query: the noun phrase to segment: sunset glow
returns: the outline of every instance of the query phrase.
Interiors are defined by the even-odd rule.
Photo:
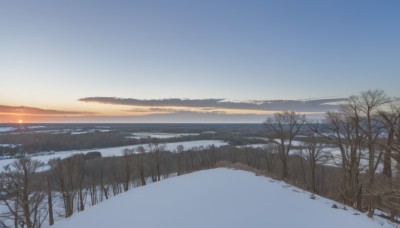
[[[118,4],[108,1],[96,1],[94,5],[71,0],[66,8],[63,1],[52,1],[44,3],[31,2],[25,3],[23,14],[16,1],[3,1],[0,10],[0,20],[9,22],[1,25],[0,44],[8,44],[1,50],[0,59],[8,60],[0,68],[0,123],[118,122],[233,122],[260,123],[272,114],[286,110],[322,117],[326,111],[334,111],[348,97],[361,91],[373,88],[382,89],[395,98],[400,96],[398,88],[400,68],[396,61],[400,58],[399,1],[382,4],[377,1],[362,1],[362,11],[358,2],[338,1],[309,1],[305,3],[291,1],[217,1],[184,1],[174,4],[164,0],[155,4],[149,2],[123,1]]]

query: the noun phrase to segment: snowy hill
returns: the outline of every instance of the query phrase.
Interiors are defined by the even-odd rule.
[[[66,227],[107,227],[168,227],[175,228],[179,227],[186,228],[223,227],[236,228],[249,227],[253,228],[262,227],[348,227],[383,227],[375,221],[368,219],[364,214],[354,215],[356,211],[330,208],[334,202],[320,197],[314,200],[310,199],[310,194],[281,182],[255,175],[249,172],[220,168],[202,171],[173,178],[131,190],[74,215],[70,218],[56,223],[55,227],[61,228]]]

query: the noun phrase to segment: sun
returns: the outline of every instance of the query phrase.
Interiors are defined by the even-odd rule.
[[[22,124],[23,122],[22,118],[21,120],[20,118],[18,121],[19,124]]]

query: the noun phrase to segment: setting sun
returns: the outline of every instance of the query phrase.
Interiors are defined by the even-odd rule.
[[[19,118],[18,123],[22,124],[24,122],[22,121],[24,120],[20,119]]]

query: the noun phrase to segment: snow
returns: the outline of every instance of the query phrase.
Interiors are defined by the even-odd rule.
[[[245,147],[252,148],[256,148],[254,149],[258,148],[262,148],[263,149],[267,147],[269,145],[267,144],[248,144],[246,145],[241,145],[236,147],[239,148],[247,148]]]
[[[103,157],[122,156],[122,151],[125,149],[134,149],[142,145],[146,150],[148,145],[149,144],[138,144],[140,145],[125,146],[109,148],[98,149],[82,150],[62,151],[49,154],[45,155],[36,156],[32,156],[32,158],[43,162],[46,164],[49,160],[57,158],[66,158],[71,156],[75,154],[85,154],[89,152],[97,151],[101,153]],[[194,147],[206,147],[212,145],[218,147],[228,145],[228,143],[223,141],[217,140],[199,140],[195,141],[191,141],[170,143],[166,143],[166,150],[172,151],[176,150],[177,146],[180,145],[184,146],[184,149],[190,149]],[[10,164],[17,159],[5,159],[0,161],[0,168],[6,165]]]
[[[0,127],[0,132],[6,132],[15,130],[17,128],[11,127]]]
[[[328,147],[330,146],[326,147],[326,151],[330,153],[332,155],[332,159],[328,160],[325,164],[325,165],[336,166],[341,167],[343,161],[340,149],[339,149],[335,147]],[[367,149],[363,149],[361,150],[360,169],[361,171],[365,171],[368,169],[369,163],[368,155],[368,151]],[[383,163],[381,159],[380,162],[377,167],[377,172],[382,174],[383,170]],[[393,172],[396,168],[397,163],[395,159],[392,159],[392,166]],[[379,151],[376,151],[375,160],[376,161],[379,155],[378,156]]]
[[[302,146],[304,143],[305,142],[293,140],[291,142],[291,146]],[[283,143],[286,145],[290,144],[289,143],[289,141],[287,140]],[[274,139],[274,141],[276,141],[278,143],[282,142],[279,140],[281,139]]]
[[[263,148],[267,147],[267,146],[272,143],[261,143],[257,144],[250,144],[238,146],[236,147],[240,148],[248,147],[255,148]],[[292,147],[302,146],[305,143],[301,141],[292,140]],[[275,141],[279,143],[280,143],[280,140],[278,139],[273,140]],[[288,145],[288,141],[285,141],[285,145]]]
[[[129,138],[139,139],[146,138],[154,138],[163,139],[180,137],[185,136],[191,136],[200,135],[196,133],[167,133],[149,132],[135,132],[137,133],[133,133],[133,136],[129,136]]]
[[[84,134],[102,132],[109,132],[112,130],[108,129],[90,129],[86,130],[78,129],[64,129],[48,130],[45,129],[43,130],[41,129],[46,127],[42,126],[30,126],[26,128],[29,129],[31,129],[31,131],[25,132],[18,132],[8,133],[11,134],[33,134],[37,133],[52,134],[68,134],[68,133],[72,134],[76,134],[76,135],[80,134]],[[0,131],[1,133],[1,129]]]
[[[201,171],[169,179],[142,187],[133,189],[87,209],[55,224],[55,228],[84,227],[177,227],[203,228],[208,227],[228,227],[232,228],[247,227],[322,227],[326,228],[333,227],[361,227],[365,228],[374,227],[382,227],[378,222],[370,219],[364,214],[354,215],[355,211],[351,209],[344,210],[330,208],[336,202],[317,196],[316,200],[310,199],[310,194],[282,182],[255,175],[249,172],[220,168],[216,169]],[[392,227],[387,223],[382,223],[387,227]],[[341,208],[342,206],[336,203]]]
[[[27,128],[29,129],[33,129],[46,128],[45,126],[28,126]]]
[[[100,132],[104,133],[105,132],[110,132],[110,130],[108,129],[91,129],[86,131],[82,131],[80,128],[79,130],[69,132],[74,135],[83,134],[93,133]]]
[[[15,148],[19,146],[21,146],[21,144],[0,144],[0,147],[4,147]]]
[[[64,134],[69,133],[73,130],[69,129],[62,129],[58,130],[35,130],[27,132],[18,132],[13,134],[32,134],[37,133],[54,134]]]

